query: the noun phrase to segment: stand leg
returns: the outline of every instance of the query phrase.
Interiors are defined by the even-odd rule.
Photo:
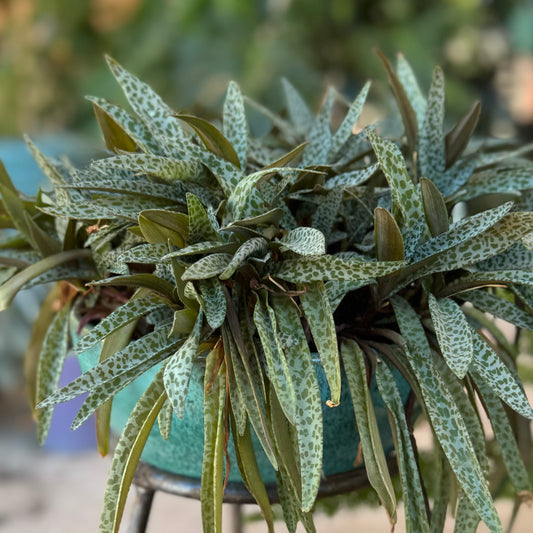
[[[129,533],[145,533],[146,530],[155,491],[151,489],[141,488],[143,487],[137,487],[137,497],[134,512],[130,526]]]
[[[243,533],[242,512],[242,504],[232,504],[233,526],[233,533]]]

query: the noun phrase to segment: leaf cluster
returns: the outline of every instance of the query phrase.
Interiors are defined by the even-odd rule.
[[[5,309],[19,290],[37,283],[60,282],[61,289],[45,302],[34,335],[27,366],[32,401],[41,440],[45,439],[53,406],[88,391],[73,427],[97,411],[100,450],[106,452],[111,398],[145,371],[159,364],[160,370],[131,414],[114,455],[100,531],[118,531],[125,499],[140,454],[155,420],[167,439],[174,414],[182,418],[193,365],[205,365],[204,430],[204,466],[202,476],[202,514],[205,531],[220,531],[223,490],[229,467],[225,462],[228,434],[234,441],[239,472],[273,531],[273,515],[252,446],[252,431],[275,470],[284,518],[291,532],[299,521],[313,532],[312,511],[320,484],[322,464],[322,402],[333,408],[340,403],[341,373],[346,373],[367,474],[393,524],[396,520],[396,495],[379,434],[368,384],[373,375],[388,411],[395,442],[408,532],[441,531],[452,492],[457,494],[456,523],[460,531],[474,530],[481,519],[495,532],[502,530],[487,480],[489,465],[486,431],[480,421],[479,404],[489,417],[511,482],[522,499],[531,488],[515,434],[522,434],[533,414],[516,371],[517,348],[504,337],[492,317],[502,318],[520,329],[533,330],[532,210],[533,164],[525,156],[532,147],[472,138],[480,111],[478,102],[445,134],[444,76],[437,67],[426,98],[407,62],[401,55],[395,68],[382,56],[404,126],[404,136],[389,137],[381,124],[357,129],[370,84],[366,84],[350,106],[331,88],[315,115],[290,83],[282,80],[287,109],[280,115],[243,96],[236,82],[229,85],[219,123],[172,110],[145,84],[111,59],[107,60],[130,105],[129,111],[100,98],[90,97],[110,155],[82,169],[45,158],[29,140],[29,146],[53,187],[29,200],[16,191],[5,171],[0,168],[0,223],[10,230],[0,243],[0,307]],[[412,410],[402,404],[394,371],[410,384],[414,400],[432,427],[441,475],[431,512],[412,434]],[[78,353],[103,342],[100,364],[60,390],[57,383],[70,338],[69,316],[94,326],[75,344]],[[250,133],[245,112],[250,107],[263,114],[272,128],[259,139]],[[316,351],[329,385],[329,398],[321,398],[313,358]]]

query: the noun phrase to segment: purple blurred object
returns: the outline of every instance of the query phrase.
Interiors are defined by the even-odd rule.
[[[44,446],[47,450],[63,452],[76,452],[95,448],[96,442],[94,414],[78,428],[74,432],[70,429],[72,422],[81,406],[87,395],[85,394],[67,402],[56,406],[53,413],[49,434]],[[81,374],[81,371],[77,357],[70,355],[66,358],[59,385],[61,387],[69,383]]]

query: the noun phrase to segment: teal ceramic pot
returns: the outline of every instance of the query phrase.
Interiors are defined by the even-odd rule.
[[[184,418],[180,420],[174,415],[170,436],[167,442],[161,437],[156,423],[150,434],[142,455],[142,461],[169,472],[195,478],[201,478],[203,451],[203,388],[204,366],[200,360],[194,367],[191,377]],[[322,367],[317,362],[315,366],[322,397],[324,446],[323,465],[324,474],[328,476],[353,470],[358,450],[359,442],[348,385],[343,375],[341,400],[340,405],[334,408],[327,407],[325,403],[329,396],[329,388]],[[159,369],[156,367],[138,378],[116,396],[113,402],[111,425],[113,431],[120,434],[126,423],[132,409]],[[374,380],[373,379],[370,390],[386,455],[393,451],[393,441],[390,429],[387,412]],[[253,437],[257,460],[263,479],[266,483],[275,482],[275,473],[254,434]],[[96,364],[99,356],[99,345],[80,355],[80,363],[84,371]],[[398,372],[395,376],[403,402],[406,403],[410,388]],[[235,466],[230,473],[229,481],[242,481],[238,470]],[[229,451],[231,465],[237,465],[232,440],[230,438]]]

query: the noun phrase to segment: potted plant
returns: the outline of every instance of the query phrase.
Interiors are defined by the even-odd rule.
[[[224,482],[236,467],[273,531],[273,517],[256,456],[263,454],[274,469],[285,521],[292,532],[300,520],[308,531],[314,530],[311,515],[323,468],[323,414],[348,407],[359,431],[352,446],[358,465],[363,465],[393,524],[396,519],[396,498],[376,417],[377,401],[387,408],[396,451],[408,531],[441,531],[455,484],[457,531],[473,531],[482,519],[494,533],[502,528],[487,482],[489,459],[480,410],[488,414],[512,483],[522,498],[532,488],[512,429],[524,428],[533,415],[516,370],[516,346],[505,339],[493,317],[501,317],[520,328],[533,329],[531,252],[533,164],[523,157],[531,147],[472,137],[481,108],[477,102],[448,133],[444,133],[444,83],[442,71],[436,67],[428,97],[424,97],[406,60],[400,55],[396,70],[383,58],[404,126],[388,133],[385,122],[354,132],[369,89],[368,83],[335,125],[332,118],[345,101],[331,88],[314,116],[292,85],[285,81],[286,114],[280,115],[244,97],[236,83],[229,84],[220,123],[173,111],[148,87],[112,59],[107,62],[129,101],[130,111],[102,99],[90,97],[110,155],[82,169],[44,157],[29,140],[27,144],[54,187],[30,199],[20,194],[1,171],[2,225],[13,230],[1,240],[0,307],[6,308],[20,289],[38,283],[57,282],[36,324],[26,364],[31,400],[41,441],[45,437],[53,405],[89,392],[75,425],[96,410],[100,451],[106,453],[112,398],[140,375],[153,374],[132,411],[115,450],[102,513],[101,531],[117,531],[134,469],[156,420],[164,438],[187,412],[197,375],[201,396],[191,400],[203,417],[202,517],[205,531],[220,531]],[[431,512],[412,434],[413,399],[431,427],[441,473]],[[58,391],[57,381],[70,341],[82,333],[74,349],[81,353],[96,349],[100,363]],[[245,104],[260,112],[272,126],[267,134],[257,138],[249,132]],[[227,461],[231,448],[237,461]]]

